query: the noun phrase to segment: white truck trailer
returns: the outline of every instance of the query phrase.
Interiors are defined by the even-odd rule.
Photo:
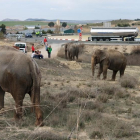
[[[90,33],[92,34],[90,35],[92,36],[88,37],[88,41],[116,41],[114,40],[119,41],[134,41],[135,37],[139,36],[138,35],[138,31],[139,32],[138,28],[124,27],[115,27],[113,28],[91,28]]]

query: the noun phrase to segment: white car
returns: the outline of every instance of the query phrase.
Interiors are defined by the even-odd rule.
[[[21,42],[17,42],[13,45],[20,48],[18,49],[25,53],[27,53],[27,48],[26,43]]]

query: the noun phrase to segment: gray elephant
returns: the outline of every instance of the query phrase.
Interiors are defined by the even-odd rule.
[[[97,77],[100,78],[101,73],[103,73],[103,79],[106,79],[107,77],[107,69],[113,70],[112,81],[115,81],[116,75],[119,70],[120,72],[120,77],[124,75],[124,73],[126,66],[127,61],[125,56],[120,52],[115,50],[108,50],[108,51],[96,49],[91,59],[92,71],[92,75],[94,76],[95,65],[99,63],[100,65]]]
[[[70,60],[74,60],[76,56],[77,61],[78,60],[79,50],[79,46],[75,43],[71,42],[66,44],[65,45],[65,58]]]
[[[35,110],[36,118],[36,125],[43,125],[42,120],[43,122],[43,114],[40,108],[40,84],[41,76],[39,68],[36,62],[31,58],[25,54],[14,48],[5,46],[0,46],[0,108],[1,110],[4,106],[4,98],[5,92],[10,92],[13,97],[15,101],[16,108],[15,115],[15,120],[20,120],[22,116],[22,106],[25,95],[27,92],[30,96],[31,100],[33,104],[33,109]]]

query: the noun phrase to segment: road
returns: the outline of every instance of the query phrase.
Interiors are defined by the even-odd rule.
[[[51,45],[52,49],[52,58],[56,56],[58,51],[62,44],[64,44],[68,42],[71,42],[66,40],[59,41],[61,40],[52,40],[47,38],[48,42],[48,45]],[[30,42],[34,43],[32,42],[36,43],[39,42],[37,43],[42,43],[43,44],[44,37],[38,37],[28,38],[22,37],[20,41],[17,41],[17,38],[15,37],[9,37],[8,39],[12,41],[18,42]],[[39,49],[43,55],[45,59],[46,58],[48,57],[48,55],[46,49],[45,51],[45,46],[44,46],[40,49]],[[31,55],[31,52],[28,52],[29,55]]]
[[[61,46],[61,45],[72,41],[68,40],[55,40],[49,39],[47,36],[48,44],[51,45],[52,49],[52,57],[55,57],[57,54],[58,50]],[[99,42],[87,41],[83,41],[80,43],[91,45],[128,45],[130,44],[135,46],[136,45],[140,44],[140,42]],[[44,44],[43,43],[44,37],[38,37],[28,38],[22,37],[20,42],[32,42],[36,43],[36,42]],[[47,58],[47,53],[45,49],[45,45],[44,47],[40,49],[42,53],[44,56],[44,58]],[[18,42],[16,38],[17,37],[9,37],[8,39],[12,41]],[[29,54],[31,54],[30,52]]]

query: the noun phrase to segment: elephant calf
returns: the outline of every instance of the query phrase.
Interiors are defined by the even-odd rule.
[[[107,77],[107,69],[113,70],[112,80],[115,81],[116,75],[119,70],[120,72],[120,77],[124,75],[124,73],[126,66],[127,61],[125,56],[121,52],[114,50],[108,50],[108,51],[96,49],[91,59],[92,71],[92,75],[94,76],[95,65],[99,63],[100,65],[97,77],[100,78],[100,76],[103,72],[103,79],[106,79]]]
[[[41,76],[39,68],[36,62],[31,58],[25,54],[16,49],[12,47],[2,46],[0,46],[0,108],[1,110],[4,106],[4,98],[5,92],[10,92],[13,97],[15,101],[16,110],[15,115],[15,119],[17,120],[21,119],[22,115],[22,106],[25,95],[27,93],[29,94],[32,102],[33,103],[36,116],[36,125],[42,125],[43,119],[43,114],[40,108],[40,84]]]

